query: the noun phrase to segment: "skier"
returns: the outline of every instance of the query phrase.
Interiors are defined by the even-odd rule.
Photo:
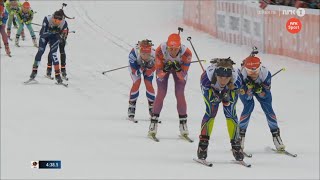
[[[273,139],[274,144],[277,150],[281,151],[285,150],[285,145],[284,145],[280,136],[280,130],[277,121],[277,119],[272,107],[271,81],[271,74],[267,68],[261,65],[260,59],[253,54],[252,54],[244,60],[243,65],[241,69],[241,74],[243,85],[240,91],[240,98],[244,106],[240,119],[240,129],[241,145],[244,150],[244,144],[246,131],[248,126],[251,114],[254,108],[254,96],[260,104],[266,116],[268,123]]]
[[[34,46],[37,47],[37,43],[35,34],[33,29],[31,23],[33,19],[33,15],[34,13],[30,6],[30,3],[26,1],[22,4],[22,8],[21,9],[17,11],[17,21],[19,25],[19,27],[17,31],[15,42],[15,45],[19,47],[19,41],[20,35],[23,29],[24,25],[26,25],[30,33]]]
[[[62,79],[67,80],[68,80],[66,70],[66,55],[65,51],[66,41],[69,33],[69,29],[68,27],[59,33],[60,37],[59,49],[60,53],[61,67],[61,71]],[[49,54],[48,57],[48,59],[46,75],[47,77],[51,77],[52,69],[52,57],[51,59]],[[72,19],[64,14],[64,12],[63,12],[64,16],[63,16],[65,21],[65,18]],[[61,8],[61,11],[64,11],[62,10]]]
[[[50,46],[50,50],[49,54],[53,61],[55,72],[55,77],[58,83],[58,84],[62,84],[62,79],[60,75],[60,71],[59,62],[57,55],[57,51],[59,43],[60,36],[59,34],[68,28],[67,22],[64,19],[64,13],[62,9],[55,11],[53,15],[49,15],[44,18],[40,32],[39,45],[38,51],[35,57],[32,72],[30,76],[30,80],[32,80],[36,77],[39,64],[40,64],[41,58],[45,50],[47,44],[49,43]]]
[[[181,39],[179,34],[172,33],[168,38],[167,42],[162,43],[156,50],[156,64],[157,86],[158,86],[157,95],[155,99],[148,136],[155,138],[157,131],[158,122],[164,99],[166,95],[169,75],[172,74],[175,84],[175,94],[177,101],[177,107],[179,118],[179,126],[180,132],[182,136],[186,136],[189,134],[187,126],[187,106],[184,93],[185,86],[187,81],[187,77],[188,71],[192,57],[191,51],[185,46],[181,44]]]
[[[210,137],[213,127],[215,118],[217,114],[218,110],[219,104],[222,103],[225,116],[227,121],[227,125],[233,154],[237,161],[242,161],[244,157],[241,150],[240,140],[239,137],[238,120],[236,112],[236,105],[238,97],[237,91],[241,86],[241,79],[239,75],[239,70],[232,65],[236,64],[230,58],[216,58],[211,61],[211,64],[201,76],[200,84],[203,96],[205,102],[206,110],[202,120],[201,127],[201,133],[199,137],[199,143],[197,153],[198,159],[205,161],[207,157],[207,153],[209,142]]]
[[[8,11],[9,17],[8,15],[7,34],[9,39],[11,40],[11,31],[12,23],[15,18],[15,17],[21,6],[21,2],[20,4],[19,0],[10,0],[5,3],[6,10]],[[23,31],[22,29],[21,34],[24,41],[24,30]]]
[[[151,40],[145,39],[146,40],[139,41],[136,47],[132,49],[129,55],[129,70],[131,78],[133,82],[130,92],[128,115],[129,120],[133,120],[134,116],[135,116],[136,102],[138,98],[139,94],[139,89],[141,82],[141,75],[143,75],[146,88],[146,94],[148,101],[149,108],[149,112],[150,116],[152,115],[153,103],[155,98],[155,94],[154,89],[152,83],[153,78],[155,69],[155,51],[152,47],[153,45]]]
[[[4,4],[0,4],[0,33],[2,37],[2,40],[4,44],[6,53],[9,56],[11,56],[11,54],[8,41],[7,33],[5,32],[6,22],[8,18],[8,13],[5,9],[3,5]],[[0,49],[1,47],[1,42],[0,44]]]

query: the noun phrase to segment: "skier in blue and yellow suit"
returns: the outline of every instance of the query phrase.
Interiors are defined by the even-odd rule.
[[[205,160],[207,156],[207,150],[209,142],[210,137],[219,105],[222,101],[224,113],[227,120],[228,131],[232,148],[233,154],[236,160],[240,161],[243,160],[243,156],[240,145],[239,137],[238,120],[236,112],[236,104],[238,99],[238,95],[237,91],[241,86],[242,83],[239,74],[239,70],[233,67],[234,62],[230,58],[222,59],[217,58],[211,61],[211,64],[201,76],[201,88],[206,107],[206,111],[201,124],[201,133],[199,137],[200,140],[197,153],[199,159]]]

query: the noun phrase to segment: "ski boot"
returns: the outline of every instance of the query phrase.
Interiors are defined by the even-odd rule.
[[[237,162],[238,161],[243,161],[244,157],[244,155],[241,149],[241,144],[239,140],[231,140],[231,143],[233,155]]]
[[[179,125],[179,129],[182,136],[190,135],[189,134],[187,124],[187,115],[179,115],[179,122],[180,120]]]
[[[51,76],[52,70],[52,66],[51,65],[47,65],[46,76],[47,78],[52,79],[53,79]]]
[[[60,75],[60,73],[56,73],[55,78],[58,84],[61,84],[63,81]]]
[[[68,80],[66,71],[65,67],[61,67],[61,71],[62,77],[63,79]]]
[[[285,145],[284,145],[280,136],[280,129],[278,128],[274,130],[271,130],[272,135],[273,137],[273,141],[275,146],[278,151],[282,151],[285,150]]]
[[[11,56],[11,50],[10,52],[9,44],[7,43],[5,45],[5,49],[6,53],[10,58]]]
[[[136,101],[129,101],[128,114],[128,118],[134,118],[135,115]]]
[[[148,100],[148,104],[149,112],[150,116],[152,116],[153,106],[153,102],[149,101]]]
[[[240,136],[240,139],[241,149],[244,150],[244,146],[245,138],[246,130],[244,129],[240,129],[240,134],[239,132]]]
[[[151,118],[151,123],[150,123],[148,135],[151,136],[155,136],[157,134],[157,130],[158,124],[159,114],[153,114]]]
[[[200,139],[197,152],[198,159],[205,160],[207,157],[207,151],[209,143],[209,138],[211,137],[204,135],[200,135],[199,138]]]
[[[34,65],[33,64],[32,74],[31,72],[30,79],[35,79],[35,78],[37,74],[37,72],[38,66]]]
[[[15,42],[15,46],[20,47],[19,43],[19,39],[20,35],[17,34],[16,37]]]

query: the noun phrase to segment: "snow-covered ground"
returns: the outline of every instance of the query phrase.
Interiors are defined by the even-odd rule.
[[[232,157],[225,120],[221,107],[218,113],[209,146],[208,160],[216,162],[211,169],[191,161],[196,155],[201,120],[205,109],[199,86],[199,79],[202,71],[199,65],[195,63],[191,65],[185,93],[188,105],[188,121],[190,136],[196,141],[192,144],[178,138],[179,132],[173,83],[171,78],[161,117],[162,122],[158,130],[159,144],[147,138],[148,125],[147,102],[142,83],[136,116],[140,121],[137,125],[126,120],[128,96],[132,81],[126,69],[115,71],[104,76],[102,71],[127,65],[128,53],[138,40],[146,38],[152,39],[156,46],[165,41],[170,33],[177,32],[177,26],[185,27],[182,35],[183,43],[192,48],[186,39],[189,35],[201,59],[208,59],[216,57],[232,57],[238,64],[252,51],[250,47],[241,47],[223,42],[182,24],[182,1],[71,1],[67,1],[68,7],[64,10],[68,16],[75,16],[76,20],[68,20],[70,30],[75,30],[77,34],[70,34],[67,47],[67,67],[69,78],[69,88],[55,85],[54,81],[44,78],[48,48],[42,59],[37,79],[41,83],[32,85],[24,85],[23,81],[28,79],[37,49],[33,47],[30,36],[17,48],[11,42],[12,59],[6,56],[2,47],[1,52],[1,179],[69,179],[73,178],[94,179],[250,179],[319,179],[319,65],[280,56],[265,54],[259,54],[264,64],[273,72],[285,66],[286,70],[275,76],[272,83],[273,103],[281,130],[282,138],[288,150],[298,154],[297,159],[265,151],[266,146],[274,147],[263,111],[257,103],[248,130],[246,140],[246,151],[253,153],[253,158],[244,160],[252,164],[252,168],[247,168],[231,163]],[[52,13],[61,7],[62,1],[31,1],[32,8],[37,11],[34,22],[41,23],[44,16]],[[62,160],[62,170],[39,170],[29,168],[32,160]],[[239,100],[237,108],[239,115],[243,107]]]

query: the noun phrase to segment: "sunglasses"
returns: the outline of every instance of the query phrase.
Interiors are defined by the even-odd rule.
[[[225,77],[231,77],[232,75],[233,70],[230,68],[223,67],[219,67],[215,69],[215,72],[216,76]]]
[[[245,66],[246,71],[249,73],[258,73],[260,70],[260,66],[257,68],[246,68]]]

